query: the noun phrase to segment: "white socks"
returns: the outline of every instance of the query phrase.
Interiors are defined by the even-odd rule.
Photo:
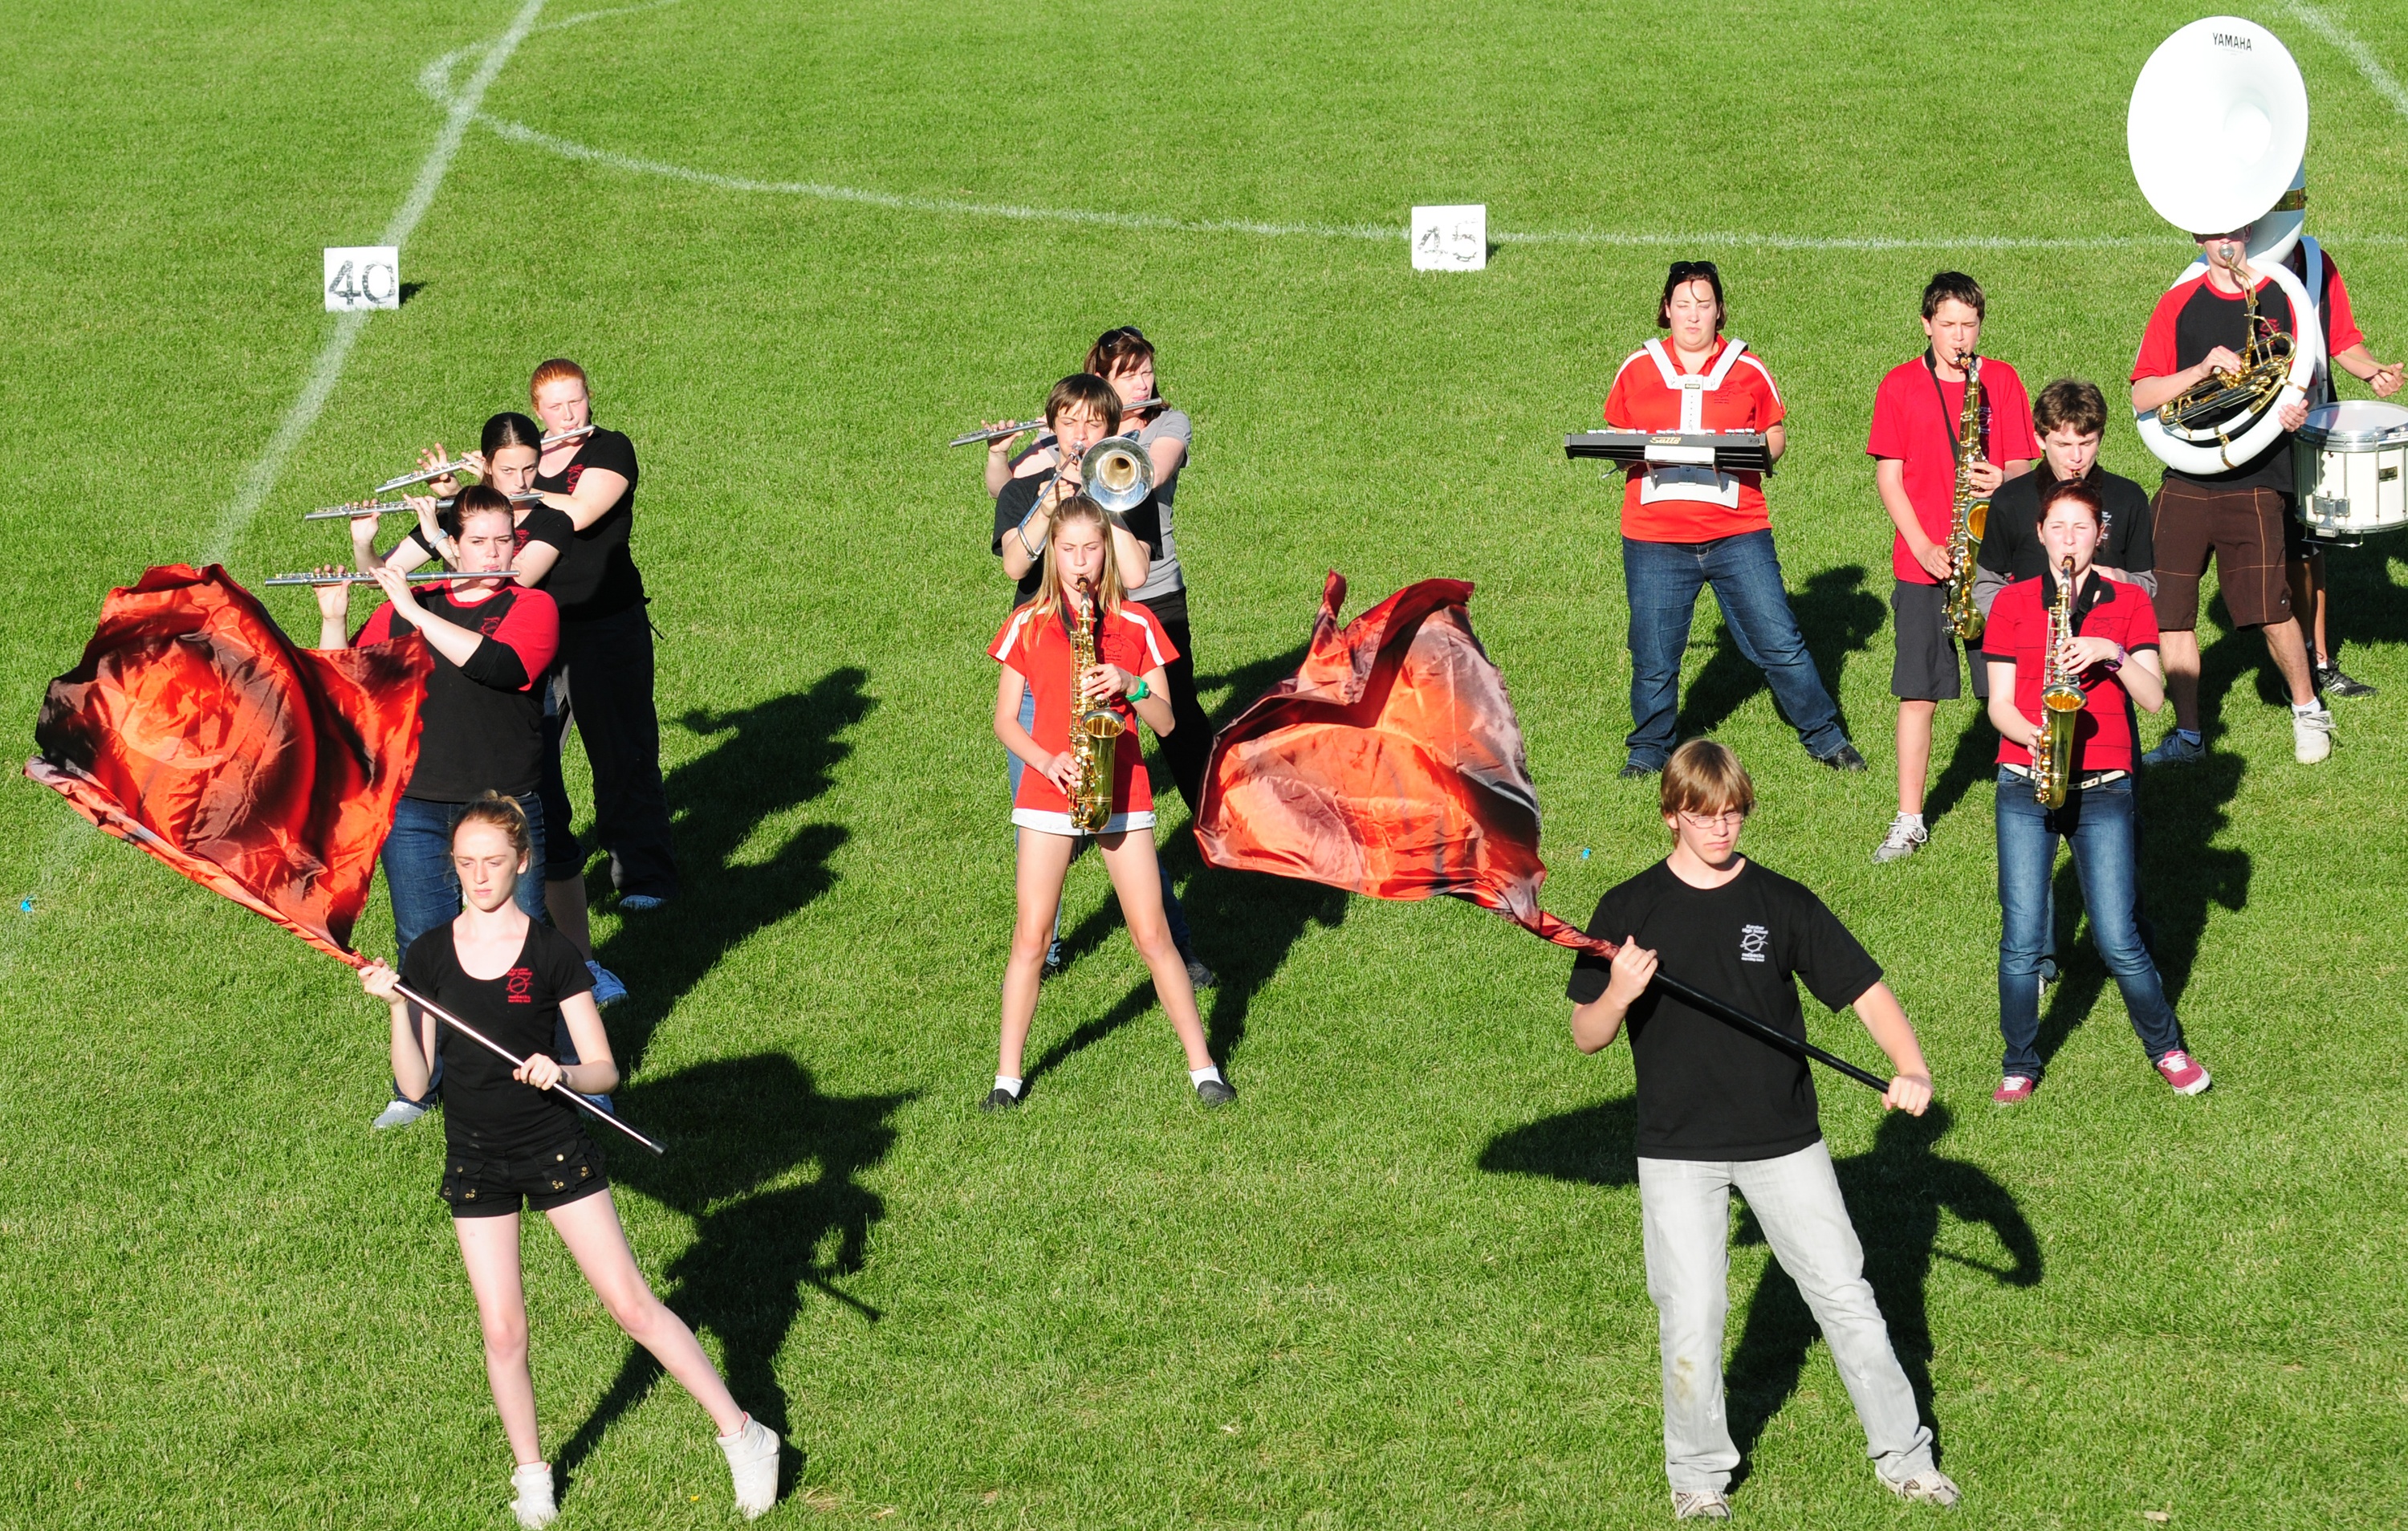
[[[1199,1086],[1208,1081],[1221,1082],[1226,1083],[1218,1067],[1209,1065],[1200,1069],[1192,1069],[1188,1071],[1192,1086]]]
[[[1902,826],[1920,830],[1925,828],[1924,816],[1921,813],[1909,814],[1900,812],[1897,816],[1899,821]]]
[[[2306,704],[2292,704],[2291,709],[2295,716],[2303,718],[2314,716],[2323,710],[2321,702],[2313,701]]]
[[[1024,1080],[1019,1077],[997,1075],[995,1079],[995,1088],[1005,1090],[1016,1099],[1022,1094]]]
[[[517,1466],[511,1477],[515,1496],[511,1509],[519,1525],[530,1531],[539,1531],[552,1523],[557,1515],[552,1469],[549,1464],[538,1463]]]

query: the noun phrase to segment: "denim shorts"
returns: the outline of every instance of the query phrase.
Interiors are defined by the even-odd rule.
[[[514,1216],[523,1208],[544,1213],[609,1189],[601,1150],[581,1134],[536,1155],[521,1159],[480,1158],[454,1151],[446,1152],[445,1173],[437,1192],[449,1205],[455,1218]]]

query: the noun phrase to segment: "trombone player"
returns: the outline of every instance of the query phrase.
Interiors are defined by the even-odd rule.
[[[2199,585],[2212,558],[2235,625],[2258,628],[2289,693],[2296,760],[2305,765],[2324,760],[2331,750],[2332,717],[2316,697],[2308,653],[2294,608],[2287,565],[2287,527],[2295,493],[2292,433],[2306,422],[2304,402],[2278,403],[2280,431],[2259,454],[2229,469],[2202,474],[2168,466],[2154,506],[2157,589],[2155,604],[2176,728],[2143,758],[2150,766],[2192,763],[2205,756],[2200,705]],[[2149,319],[2130,379],[2133,410],[2145,415],[2219,378],[2229,380],[2251,370],[2247,357],[2281,336],[2298,344],[2292,305],[2282,287],[2249,262],[2246,229],[2197,237],[2206,269],[2164,293]]]

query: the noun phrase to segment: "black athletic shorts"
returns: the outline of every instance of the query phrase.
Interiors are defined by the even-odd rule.
[[[581,1134],[525,1159],[482,1159],[455,1151],[446,1151],[445,1173],[437,1193],[449,1204],[455,1219],[516,1215],[524,1206],[538,1213],[552,1210],[609,1188],[601,1150]]]
[[[1946,617],[1946,586],[1900,581],[1896,582],[1892,599],[1896,649],[1892,681],[1893,695],[1901,700],[1940,701],[1958,699],[1962,691],[1956,637]],[[1987,677],[1976,639],[1968,656],[1973,673],[1973,696],[1987,700]]]

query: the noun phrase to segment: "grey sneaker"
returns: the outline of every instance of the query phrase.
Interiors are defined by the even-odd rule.
[[[1733,1517],[1730,1507],[1724,1494],[1714,1491],[1672,1491],[1673,1512],[1675,1520],[1698,1520],[1728,1521]]]
[[[2333,719],[2328,709],[2320,708],[2315,712],[2303,715],[2294,712],[2292,715],[2296,759],[2302,764],[2316,764],[2329,756],[2332,746]]]
[[[411,1102],[394,1100],[371,1122],[371,1130],[380,1132],[409,1125],[427,1114],[427,1107]]]
[[[1928,843],[1929,836],[1927,828],[1903,814],[1895,816],[1885,839],[1872,853],[1872,862],[1880,864],[1906,859]]]
[[[2158,746],[2143,754],[2143,760],[2147,767],[2192,764],[2201,759],[2206,756],[2203,741],[2194,742],[2187,739],[2178,729],[2168,733]]]
[[[1894,1481],[1885,1478],[1879,1479],[1892,1494],[1906,1501],[1933,1504],[1945,1508],[1955,1506],[1962,1496],[1958,1485],[1933,1466],[1902,1480]]]
[[[1194,1088],[1199,1103],[1206,1107],[1215,1107],[1233,1103],[1237,1097],[1235,1090],[1223,1079],[1205,1079]]]
[[[1184,965],[1193,988],[1197,990],[1210,989],[1217,986],[1217,975],[1213,971],[1196,958],[1190,957],[1185,960]]]
[[[2377,688],[2356,679],[2340,671],[2337,664],[2323,663],[2315,667],[2318,689],[2329,698],[2358,699],[2370,698],[2378,694]]]

